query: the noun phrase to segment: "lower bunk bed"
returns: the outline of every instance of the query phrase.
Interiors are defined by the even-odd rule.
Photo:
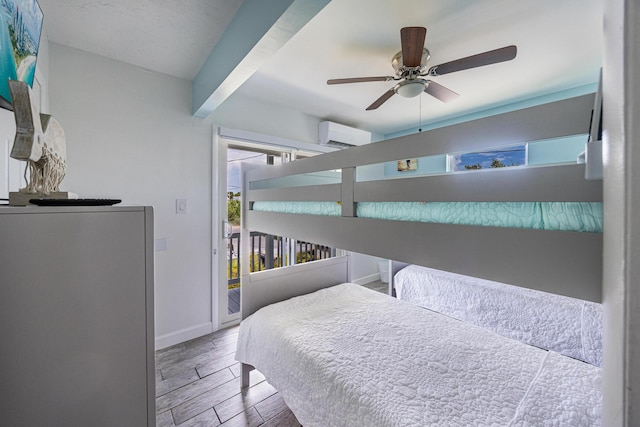
[[[279,392],[298,419],[304,426],[389,426],[524,425],[594,426],[601,423],[601,368],[553,351],[544,350],[497,334],[488,330],[351,283],[344,283],[264,307],[241,323],[236,356],[246,373],[249,365],[258,369]]]

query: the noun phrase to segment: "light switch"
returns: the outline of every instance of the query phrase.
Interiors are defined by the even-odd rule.
[[[176,199],[176,214],[187,214],[188,210],[188,200],[186,199]]]

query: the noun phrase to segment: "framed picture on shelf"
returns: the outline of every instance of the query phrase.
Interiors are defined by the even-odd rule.
[[[403,172],[406,171],[416,171],[417,169],[418,163],[417,158],[412,158],[410,159],[398,160],[397,165],[397,171]]]

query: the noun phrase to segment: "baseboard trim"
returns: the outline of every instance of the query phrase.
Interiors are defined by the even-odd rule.
[[[156,351],[165,348],[205,335],[214,332],[212,321],[204,324],[185,329],[160,336],[155,338],[155,347]]]
[[[352,282],[356,284],[363,285],[373,282],[381,280],[380,278],[380,274],[379,273],[376,273],[361,277],[357,279],[352,279]]]

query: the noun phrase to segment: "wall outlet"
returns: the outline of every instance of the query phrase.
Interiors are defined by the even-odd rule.
[[[188,212],[188,200],[186,199],[176,199],[176,214],[187,214]]]

